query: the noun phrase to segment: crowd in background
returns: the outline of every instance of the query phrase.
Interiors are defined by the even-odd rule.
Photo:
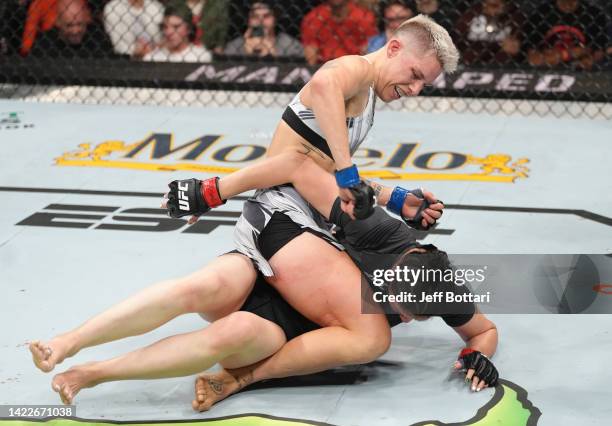
[[[612,55],[612,1],[582,0],[458,0],[287,0],[283,1],[249,0],[0,0],[0,54],[53,58],[95,58],[128,57],[134,60],[165,62],[209,62],[220,56],[266,58],[286,57],[316,65],[345,54],[363,54],[381,48],[395,29],[405,20],[418,14],[426,14],[445,27],[451,34],[461,52],[465,65],[554,67],[562,66],[588,70],[609,62]]]

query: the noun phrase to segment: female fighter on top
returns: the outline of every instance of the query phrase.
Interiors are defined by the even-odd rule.
[[[357,201],[364,206],[355,214],[365,216],[371,212],[372,198],[368,187],[361,181],[356,167],[351,164],[351,156],[365,139],[373,124],[376,98],[389,102],[408,96],[416,96],[426,84],[432,83],[442,70],[450,73],[456,69],[459,55],[448,33],[427,17],[420,15],[407,21],[398,28],[394,36],[384,48],[365,56],[345,56],[329,62],[322,66],[290,103],[284,112],[267,152],[268,159],[219,179],[215,177],[203,181],[191,180],[180,181],[182,200],[175,210],[171,205],[171,216],[180,217],[195,211],[199,214],[224,203],[226,199],[252,189],[268,188],[291,182],[285,165],[288,161],[293,164],[310,157],[326,171],[335,172],[343,210],[349,212],[348,204]],[[200,194],[198,206],[188,204],[194,194]],[[292,217],[295,222],[303,224],[298,217]],[[272,275],[266,266],[264,273]],[[433,219],[426,212],[425,219]],[[173,190],[171,197],[179,190]]]
[[[241,307],[256,278],[252,265],[243,255],[229,254],[221,257],[208,267],[186,278],[163,283],[145,291],[87,322],[77,329],[59,336],[46,344],[34,342],[31,347],[35,363],[44,371],[49,371],[59,362],[86,347],[146,332],[185,312],[206,312],[210,320],[217,320],[206,330],[170,338],[141,350],[90,368],[76,368],[55,377],[53,384],[64,400],[70,400],[80,388],[94,385],[103,381],[136,378],[166,377],[200,371],[211,361],[223,359],[223,366],[230,368],[250,364],[275,353],[273,359],[277,368],[268,371],[269,377],[304,374],[346,364],[371,361],[386,351],[390,340],[388,324],[383,315],[360,315],[360,285],[359,272],[344,253],[334,249],[313,235],[330,235],[323,229],[317,234],[316,217],[301,198],[289,187],[264,192],[247,204],[264,217],[260,227],[274,234],[274,230],[281,230],[282,238],[274,238],[266,251],[272,255],[255,259],[262,270],[269,259],[276,275],[271,282],[290,303],[311,320],[324,327],[298,336],[278,350],[278,345],[268,340],[249,341],[247,355],[242,352],[244,344],[236,346],[236,338],[228,340],[247,320],[251,323],[257,319],[235,310]],[[452,42],[445,31],[427,19],[422,18],[407,24],[382,50],[370,57],[375,74],[373,89],[368,88],[368,105],[372,98],[371,89],[390,100],[390,92],[400,93],[397,88],[404,83],[415,96],[422,86],[424,75],[430,83],[448,62],[448,55]],[[189,213],[200,213],[195,196],[200,190],[187,188],[182,195],[188,195]],[[277,132],[303,145],[303,138],[281,123]],[[314,232],[284,231],[282,211],[301,230],[307,228]],[[278,326],[260,319],[255,329],[270,327],[275,331],[269,334],[257,332],[256,336],[279,335]],[[433,208],[422,210],[426,223],[433,223],[440,213]],[[344,92],[360,82],[349,77],[345,79],[353,82],[340,89],[340,105],[344,105]],[[338,89],[338,79],[328,76],[329,89]],[[409,204],[406,192],[399,191],[399,198]],[[315,263],[324,275],[315,274],[312,267]],[[326,93],[314,91],[312,101]],[[202,343],[193,351],[193,338]],[[277,211],[275,226],[268,224],[274,215]],[[217,332],[226,339],[210,339]],[[351,74],[353,69],[345,67],[343,73]],[[181,193],[177,192],[173,197],[183,200]],[[151,363],[143,362],[144,357],[150,357]],[[178,371],[174,368],[176,362],[182,366]],[[416,216],[413,205],[409,215]],[[322,73],[330,73],[335,68],[329,68]],[[262,211],[270,205],[269,214]],[[403,76],[412,71],[412,78]],[[241,252],[248,252],[243,243]],[[345,105],[350,111],[351,101]],[[339,123],[346,125],[343,117]]]

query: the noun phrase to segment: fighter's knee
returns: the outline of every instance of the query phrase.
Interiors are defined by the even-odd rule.
[[[258,328],[255,323],[256,315],[249,312],[238,311],[232,313],[216,323],[216,332],[214,338],[211,338],[208,343],[212,346],[214,350],[221,352],[230,352],[235,348],[242,348],[247,344],[258,338]]]
[[[371,362],[379,358],[387,352],[391,343],[391,337],[390,333],[381,333],[380,335],[368,336],[359,340],[358,346],[354,353],[355,359],[354,363],[362,364]]]
[[[217,271],[212,270],[195,274],[177,280],[175,284],[175,296],[185,312],[201,312],[203,304],[211,300],[221,293],[224,285],[225,277]]]

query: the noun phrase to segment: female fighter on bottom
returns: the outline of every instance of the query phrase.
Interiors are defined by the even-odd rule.
[[[76,366],[54,377],[53,386],[65,403],[70,403],[80,389],[115,380],[163,378],[199,373],[218,362],[227,370],[212,380],[219,380],[224,392],[212,399],[201,383],[211,383],[208,379],[198,381],[200,390],[194,409],[206,409],[217,400],[256,380],[308,373],[340,365],[368,362],[386,350],[388,336],[383,334],[363,335],[349,347],[339,351],[326,350],[334,343],[324,338],[313,344],[305,344],[303,336],[324,331],[318,325],[294,311],[275,291],[258,279],[251,261],[239,254],[227,254],[215,260],[212,265],[188,277],[159,284],[147,289],[88,321],[73,331],[61,335],[46,343],[33,342],[30,347],[36,364],[42,371],[51,371],[55,365],[83,348],[150,331],[182,313],[200,312],[213,323],[203,330],[170,337],[146,347],[110,360]],[[426,266],[430,260],[421,253],[408,227],[400,221],[389,218],[379,207],[368,220],[351,222],[339,212],[333,179],[310,160],[302,164],[299,175],[304,181],[296,180],[295,187],[328,217],[344,225],[345,240],[358,250],[385,253],[411,252],[407,255],[424,261]],[[326,282],[325,276],[351,271],[342,265],[346,259],[334,256],[341,253],[330,245],[322,245],[322,252],[312,253],[300,251],[294,240],[279,249],[277,237],[272,226],[269,235],[263,232],[261,244],[279,250],[273,257],[281,255],[285,263],[275,270],[295,274],[298,281],[311,291],[308,297],[316,303],[329,303],[317,296],[329,294],[320,284]],[[462,354],[466,365],[480,371],[480,378],[470,369],[467,377],[473,379],[473,389],[480,389],[494,382],[496,372],[490,362],[480,354],[491,356],[496,348],[497,335],[494,325],[480,314],[473,315],[473,309],[465,314],[459,322],[450,322],[475,352]],[[334,287],[341,290],[333,302],[360,308],[360,287],[349,274],[342,280],[334,280]],[[303,231],[294,224],[288,222],[279,214],[274,222],[287,233]],[[263,360],[255,369],[235,370]],[[292,345],[291,356],[282,356],[283,350]],[[318,361],[320,354],[325,356],[324,363]],[[317,272],[313,274],[312,264],[317,264]],[[338,308],[327,306],[328,313]],[[325,262],[329,255],[333,262]],[[298,251],[291,251],[292,244]]]

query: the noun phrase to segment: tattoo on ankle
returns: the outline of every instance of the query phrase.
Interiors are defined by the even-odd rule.
[[[247,386],[253,382],[254,378],[253,379],[253,374],[252,372],[248,372],[245,376],[242,376],[238,378],[238,381],[240,388],[241,389]]]

